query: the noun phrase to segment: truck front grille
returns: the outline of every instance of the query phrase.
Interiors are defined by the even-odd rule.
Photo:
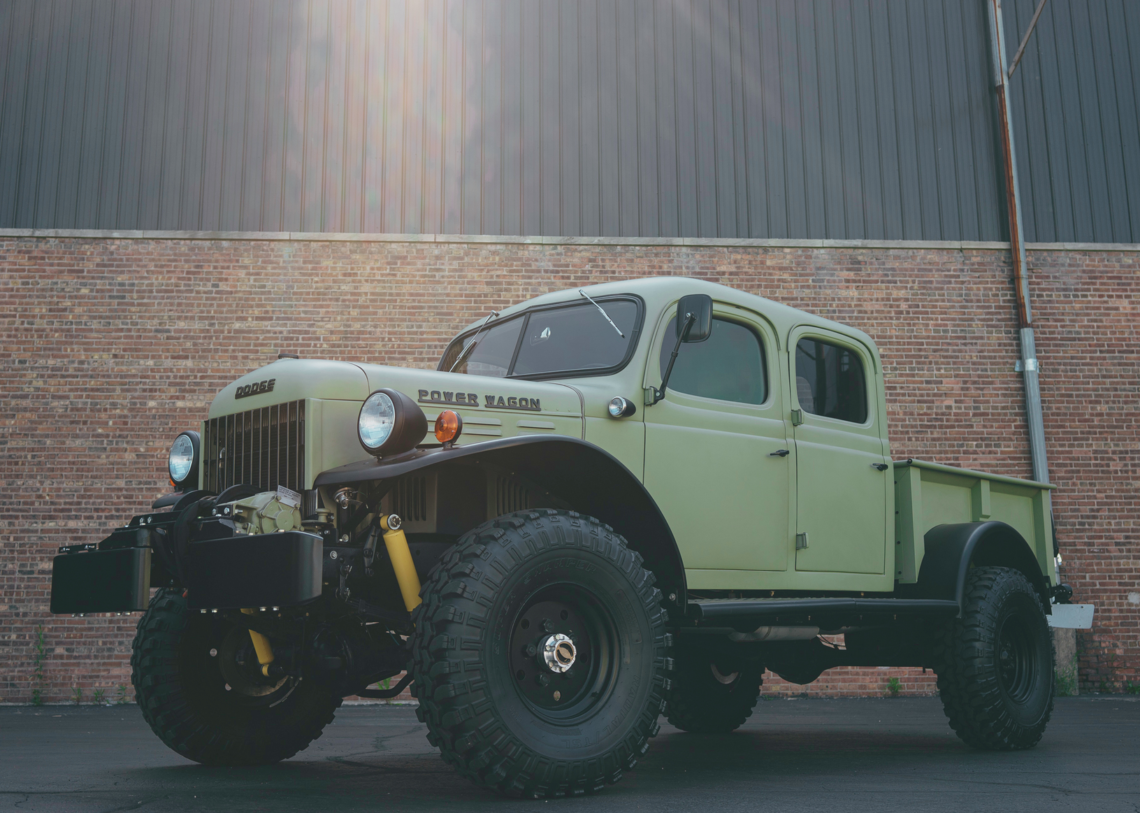
[[[262,491],[275,490],[279,484],[300,493],[304,490],[304,435],[305,401],[299,400],[212,419],[206,422],[202,444],[203,488],[219,494],[228,487],[239,484],[251,485]]]

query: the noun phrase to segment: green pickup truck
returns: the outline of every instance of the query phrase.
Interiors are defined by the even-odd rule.
[[[661,715],[686,732],[728,733],[752,714],[765,669],[801,685],[840,665],[929,667],[935,672],[949,722],[965,743],[993,751],[1029,748],[1041,738],[1053,707],[1054,659],[1048,618],[1073,592],[1057,581],[1049,485],[890,456],[882,365],[875,343],[863,332],[739,291],[699,280],[671,277],[605,284],[550,294],[486,315],[451,341],[434,371],[286,356],[231,383],[217,395],[201,428],[177,435],[168,458],[173,491],[99,543],[64,547],[53,562],[53,613],[142,612],[131,658],[137,699],[154,731],[176,752],[207,765],[265,764],[288,758],[317,738],[345,696],[394,697],[410,685],[430,740],[463,776],[508,795],[542,797],[593,791],[618,780],[646,752]]]

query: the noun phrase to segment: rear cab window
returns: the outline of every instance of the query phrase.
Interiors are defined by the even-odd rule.
[[[862,360],[856,350],[811,336],[798,339],[795,354],[795,379],[797,400],[805,413],[856,424],[865,424],[869,415],[867,381]]]

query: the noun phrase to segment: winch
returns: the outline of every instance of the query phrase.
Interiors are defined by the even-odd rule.
[[[299,507],[299,498],[296,504],[292,504],[288,496],[283,496],[278,492],[265,492],[225,505],[215,507],[215,514],[233,520],[235,532],[242,534],[262,534],[300,529],[302,519]]]

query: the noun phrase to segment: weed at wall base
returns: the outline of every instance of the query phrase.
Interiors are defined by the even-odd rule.
[[[33,685],[32,692],[32,705],[37,706],[43,705],[43,687],[45,680],[45,673],[44,666],[46,659],[46,650],[44,628],[41,624],[35,628]]]

